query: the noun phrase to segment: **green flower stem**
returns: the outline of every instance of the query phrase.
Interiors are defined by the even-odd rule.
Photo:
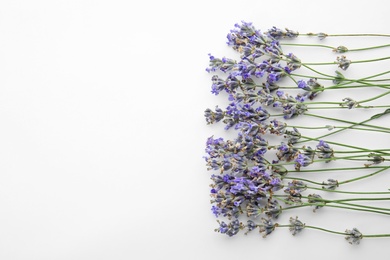
[[[383,93],[368,99],[363,100],[359,101],[356,102],[359,104],[360,104],[375,100],[385,96],[389,94],[390,94],[390,91],[387,91]],[[344,103],[342,102],[304,102],[303,104],[309,105],[312,104],[335,104],[340,106]],[[363,108],[370,108],[375,106],[365,106],[367,107],[361,106]],[[380,107],[390,107],[388,106],[377,106]],[[345,107],[336,107],[339,108],[347,108]],[[310,108],[309,106],[308,108]]]
[[[335,49],[334,47],[326,45],[320,44],[308,44],[286,43],[281,43],[282,46],[290,46],[307,47],[318,47],[331,49]]]
[[[334,80],[335,78],[335,76],[332,76],[330,75],[326,77],[317,77],[316,75],[316,77],[308,75],[299,74],[293,73],[289,74],[292,76],[293,76],[305,78],[314,78],[324,80]]]
[[[375,100],[384,96],[388,95],[390,92],[390,91],[388,91],[386,92],[371,98],[359,101],[358,102],[359,104],[368,102],[374,100]]]
[[[326,126],[316,127],[298,126],[293,125],[289,125],[289,127],[293,127],[299,129],[310,129],[314,130],[321,129],[328,129],[328,127]],[[381,132],[386,133],[390,133],[390,129],[389,131],[373,129],[369,128],[363,128],[355,127],[350,129],[357,130],[368,131]],[[350,127],[340,126],[331,126],[335,129],[343,129],[348,128]]]
[[[335,154],[339,153],[344,154],[348,154],[365,153],[377,153],[377,151],[381,151],[381,155],[386,155],[390,156],[390,153],[386,153],[385,151],[390,151],[390,149],[380,149],[376,150],[368,150],[362,151],[364,150],[352,151],[338,151],[333,150],[334,155]],[[296,147],[295,149],[301,150],[305,151],[306,149],[303,147]],[[268,149],[274,149],[277,147],[275,146],[268,146]]]
[[[345,153],[349,154],[358,153],[364,153],[368,151],[364,151],[360,150],[358,151],[333,151],[333,153]],[[389,151],[390,149],[380,149],[381,152],[385,151]],[[371,150],[372,153],[375,153],[379,150]],[[383,153],[381,154],[390,155],[390,153]]]
[[[383,44],[385,45],[380,45],[368,47],[358,48],[352,49],[348,49],[349,52],[355,51],[359,51],[368,50],[377,49],[381,48],[388,47],[390,46],[390,44]]]
[[[345,235],[344,236],[348,235],[347,233],[343,232],[341,232],[330,230],[323,228],[317,227],[315,226],[305,225],[305,228],[313,229],[323,231],[329,233],[341,235]]]
[[[347,85],[353,83],[359,82],[361,83],[380,76],[385,75],[390,73],[390,71],[387,71],[383,72],[366,77],[358,79],[351,79],[345,78],[344,81],[348,81],[346,83],[338,84],[338,86],[342,86]],[[336,78],[336,77],[331,75],[320,72],[314,69],[307,65],[303,64],[301,65],[319,75],[325,76],[327,79],[332,80]],[[296,74],[289,74],[293,76],[298,75]],[[309,76],[309,78],[314,78],[311,76]],[[319,79],[321,78],[317,77],[315,77]],[[323,77],[322,79],[324,79]]]
[[[372,150],[365,148],[344,144],[337,142],[329,141],[325,141],[329,144],[337,145],[339,146],[351,148],[367,152],[372,152],[384,154],[382,151],[383,150]],[[297,142],[294,144],[303,143],[309,140],[310,141],[319,141],[319,138],[313,138],[305,136],[302,136],[300,137],[308,140],[304,141]]]
[[[305,228],[317,230],[329,233],[340,235],[347,236],[348,234],[344,232],[340,232],[327,229],[315,226],[307,225],[305,223]],[[390,237],[390,234],[378,234],[366,235],[362,234],[362,237],[365,238],[377,238],[386,237]],[[292,227],[292,225],[283,225],[277,224],[276,227]]]
[[[333,121],[345,123],[350,124],[353,126],[357,125],[366,126],[372,128],[386,130],[390,130],[390,128],[384,127],[368,124],[365,123],[374,119],[372,118],[370,118],[361,122],[356,122],[340,119],[323,116],[308,113],[304,113],[304,115],[325,119]],[[344,128],[347,129],[351,127],[349,127]],[[342,130],[344,129],[339,129]]]
[[[336,61],[332,62],[309,62],[301,63],[301,65],[313,66],[316,65],[334,65],[339,63]],[[360,63],[376,62],[377,61],[387,60],[390,59],[390,57],[384,57],[380,58],[366,60],[363,60],[351,61],[351,64]]]
[[[322,107],[312,107],[308,106],[307,108],[308,110],[319,109],[348,109],[348,107],[342,106],[338,106]],[[386,105],[376,106],[363,106],[357,105],[359,106],[355,107],[357,109],[362,108],[367,109],[384,108],[389,108],[390,106],[390,105],[384,106]]]
[[[283,179],[282,180],[286,179],[287,180],[298,180],[306,182],[313,184],[322,186],[324,184],[322,183],[317,182],[302,178],[295,177],[291,177],[285,176],[281,178]]]
[[[367,37],[365,36],[374,37],[390,37],[390,34],[380,34],[366,33],[364,34],[361,33],[357,34],[326,34],[326,37],[361,37]],[[308,37],[318,36],[318,34],[312,33],[309,33],[305,34],[298,34],[301,36],[310,36]]]
[[[366,83],[359,85],[354,85],[350,86],[346,85],[335,85],[327,87],[323,87],[325,88],[319,90],[318,92],[321,91],[326,90],[330,90],[347,89],[355,89],[359,88],[376,87],[386,89],[390,89],[390,84],[373,84],[363,81]]]
[[[371,177],[390,168],[390,166],[388,166],[386,167],[369,174],[354,178],[339,182],[338,183],[339,186],[345,184],[360,180],[370,177]],[[321,183],[317,182],[302,178],[294,177],[290,177],[286,176],[281,179],[292,180],[298,180],[321,186],[325,184]],[[367,168],[366,166],[365,168]]]
[[[373,213],[386,215],[390,215],[390,212],[385,212],[378,210],[370,209],[362,207],[358,208],[339,205],[331,205],[324,203],[308,203],[302,202],[301,204],[293,206],[282,208],[282,211],[298,208],[303,207],[317,206],[344,209],[359,211],[368,212]],[[275,197],[275,199],[285,202],[285,203],[289,203],[289,201],[285,200]]]
[[[305,223],[305,228],[313,229],[322,231],[335,234],[341,235],[345,235],[343,236],[349,235],[343,232],[339,232],[330,230],[327,229],[314,226],[306,225]],[[283,225],[277,224],[276,227],[287,227],[289,228],[294,226],[291,225]]]
[[[296,170],[289,170],[288,173],[293,173],[297,172],[301,173],[310,172],[325,172],[330,171],[332,172],[337,171],[341,171],[356,170],[372,168],[372,169],[383,168],[387,168],[387,166],[372,166],[368,167],[362,166],[364,167],[355,167],[331,168],[327,168],[308,170],[302,170],[298,171]]]
[[[335,190],[320,188],[309,186],[307,186],[307,189],[319,190],[323,191],[336,193],[351,194],[371,195],[389,194],[390,194],[390,192],[359,192],[345,191]]]
[[[337,183],[340,185],[356,181],[361,180],[366,178],[371,177],[390,168],[390,166],[389,166],[385,168],[383,168],[381,169],[369,174],[358,177],[343,181]]]
[[[373,235],[361,235],[365,238],[375,238],[386,237],[390,237],[390,234],[375,234]]]
[[[285,43],[281,43],[282,46],[289,46],[308,47],[316,47],[332,49],[334,51],[338,50],[337,49],[337,47],[333,47],[328,45],[318,44],[303,44]],[[360,51],[376,49],[387,47],[389,47],[390,45],[390,44],[386,44],[384,45],[380,45],[368,47],[358,48],[352,49],[348,49],[347,52]]]
[[[323,159],[313,160],[312,163],[321,162],[325,162],[339,160],[353,160],[364,161],[368,161],[371,159],[365,155],[355,155],[353,156],[337,157],[333,157],[325,159]],[[297,163],[295,162],[284,162],[282,163],[269,164],[267,165],[273,167],[271,166],[292,165]],[[386,161],[390,160],[390,159],[383,159]],[[366,157],[367,158],[362,158],[362,157]],[[361,158],[359,159],[356,158]]]
[[[384,211],[390,211],[390,208],[386,208],[370,206],[358,204],[342,202],[330,201],[326,203],[335,203],[343,205],[355,207],[368,209]]]

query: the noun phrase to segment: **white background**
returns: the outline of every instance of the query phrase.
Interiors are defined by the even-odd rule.
[[[210,75],[205,72],[210,52],[218,56],[234,54],[225,44],[227,34],[234,24],[243,20],[253,22],[257,28],[264,30],[274,26],[291,28],[301,32],[320,31],[331,33],[389,33],[388,1],[227,1],[53,1],[4,1],[0,1],[0,259],[211,259],[287,259],[366,259],[373,256],[384,258],[388,253],[389,239],[365,239],[360,246],[351,246],[340,236],[309,230],[294,238],[285,230],[279,230],[266,239],[257,234],[229,238],[213,232],[217,225],[210,210],[209,195],[209,175],[203,161],[205,140],[208,136],[222,134],[221,126],[206,126],[203,116],[204,108],[216,106],[223,99],[210,94]],[[390,233],[388,218],[327,209],[313,214],[307,209],[304,221],[342,231],[355,226],[370,233]],[[389,188],[389,178],[381,175],[371,185],[377,189]],[[389,147],[388,138],[378,139],[367,134],[363,139],[377,141],[384,147]],[[387,48],[379,56],[390,56]],[[385,71],[385,68],[376,67],[374,71]],[[280,222],[289,220],[287,214]],[[374,45],[365,41],[363,45]]]

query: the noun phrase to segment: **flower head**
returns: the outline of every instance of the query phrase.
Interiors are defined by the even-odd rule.
[[[339,185],[338,181],[333,179],[329,179],[326,181],[322,182],[322,188],[325,189],[331,190],[335,190]]]
[[[289,229],[293,236],[299,233],[305,228],[305,224],[298,220],[298,217],[294,218],[290,217],[290,221],[289,219],[290,225]]]
[[[344,56],[340,56],[342,57],[337,57],[337,61],[338,67],[344,70],[347,70],[351,63],[351,60],[346,59],[346,57]]]
[[[325,204],[325,203],[321,196],[317,194],[309,194],[308,197],[308,202],[311,203],[315,204],[315,208],[313,209],[313,213],[314,212],[318,209],[324,206]]]
[[[356,245],[360,243],[360,241],[363,237],[363,236],[358,229],[354,228],[352,230],[348,230],[348,229],[344,232],[348,235],[344,238],[351,244],[356,244]]]
[[[260,233],[263,233],[263,238],[265,238],[265,237],[273,232],[276,226],[277,225],[273,223],[271,219],[262,218],[262,225],[259,225],[260,229],[259,230]]]

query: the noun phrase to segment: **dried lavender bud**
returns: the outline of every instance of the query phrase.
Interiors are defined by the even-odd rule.
[[[225,57],[221,59],[220,58],[216,58],[210,54],[209,53],[210,64],[209,62],[209,67],[207,68],[206,69],[207,72],[213,72],[217,70],[222,70],[220,71],[226,72],[230,71],[233,69],[237,62],[234,60],[226,58]]]
[[[264,208],[257,204],[253,203],[248,203],[246,208],[247,210],[247,215],[248,217],[252,217],[256,218],[260,216],[264,211]]]
[[[326,141],[320,140],[318,145],[316,147],[317,150],[316,153],[318,157],[318,158],[323,159],[330,159],[334,157],[334,153],[333,149],[325,142]],[[332,160],[328,160],[325,162],[329,162]]]
[[[328,35],[325,33],[319,32],[321,33],[316,34],[319,39],[321,40],[325,39]]]
[[[287,145],[282,142],[281,145],[280,145],[276,147],[277,149],[278,150],[276,154],[279,160],[288,162],[294,159],[299,151],[295,148],[294,149],[291,145]]]
[[[348,97],[345,98],[341,101],[343,101],[345,102],[341,104],[342,107],[346,107],[345,106],[349,108],[347,109],[351,109],[356,107],[360,104],[358,102]]]
[[[281,135],[285,134],[286,129],[287,125],[287,124],[281,121],[279,121],[275,119],[274,119],[270,121],[270,126],[269,130],[271,134]]]
[[[335,190],[339,185],[338,181],[333,179],[329,179],[326,181],[322,182],[322,188],[325,189],[331,190]]]
[[[338,46],[338,47],[333,49],[333,52],[339,53],[343,53],[348,52],[348,48],[344,46]]]
[[[223,221],[221,221],[217,220],[217,221],[219,224],[219,228],[218,228],[213,231],[218,232],[222,234],[225,234],[228,230],[228,225]]]
[[[289,38],[294,38],[298,37],[299,33],[285,28],[285,30],[280,29],[274,26],[274,27],[270,29],[267,31],[267,35],[274,38],[274,39]]]
[[[217,106],[216,105],[215,111],[210,110],[212,109],[207,108],[204,113],[204,114],[207,124],[212,124],[221,121],[224,117],[224,112]]]
[[[282,208],[279,204],[278,201],[274,200],[274,201],[269,200],[263,212],[270,218],[277,219],[282,212]]]
[[[260,229],[259,230],[260,233],[263,233],[263,238],[270,234],[275,230],[276,224],[273,223],[271,219],[268,219],[262,218],[262,225],[259,225]]]
[[[304,154],[299,153],[297,157],[296,157],[294,161],[296,162],[295,167],[296,170],[299,171],[301,167],[306,167],[311,164],[313,163],[313,158],[311,158],[308,156]]]
[[[363,164],[367,167],[371,166],[372,165],[376,165],[381,163],[385,161],[385,158],[384,158],[378,154],[372,153],[371,152],[368,156],[370,159],[367,160],[373,163],[367,164]]]
[[[348,235],[344,238],[351,244],[356,244],[356,245],[360,244],[360,240],[364,237],[363,236],[358,229],[354,228],[352,230],[348,230],[348,229],[344,232]]]
[[[336,75],[332,82],[336,85],[337,85],[343,82],[345,79],[344,75],[340,72],[339,71],[335,71]]]
[[[284,137],[288,139],[288,144],[291,145],[292,145],[299,141],[301,137],[301,133],[299,132],[297,128],[293,127],[293,131],[287,130],[286,129]]]
[[[351,60],[347,60],[346,57],[347,56],[340,56],[342,57],[337,57],[337,62],[336,62],[339,66],[341,69],[346,70],[347,70],[350,64],[351,64]]]
[[[247,234],[257,228],[258,225],[253,221],[252,220],[248,220],[247,222],[246,229],[247,227],[247,232],[244,234]]]
[[[314,212],[318,209],[324,206],[325,204],[325,203],[321,196],[317,194],[309,194],[308,197],[308,201],[309,203],[313,203],[316,204],[314,210],[313,208],[313,212]]]
[[[298,217],[294,218],[290,217],[290,221],[289,219],[290,225],[289,229],[293,236],[299,233],[305,228],[305,224],[298,220]]]
[[[273,165],[271,169],[273,174],[277,174],[278,175],[283,176],[287,175],[288,171],[283,165]],[[278,162],[273,162],[271,163],[275,164]]]
[[[335,129],[335,126],[328,125],[324,126],[330,131],[333,131],[331,130]]]
[[[292,53],[287,54],[286,56],[288,59],[287,64],[289,69],[293,70],[292,71],[297,69],[301,67],[301,60],[296,56]]]
[[[292,180],[292,181],[288,183],[288,188],[284,190],[287,194],[288,193],[292,190],[296,191],[301,192],[305,191],[307,189],[307,185],[303,182],[299,180]]]

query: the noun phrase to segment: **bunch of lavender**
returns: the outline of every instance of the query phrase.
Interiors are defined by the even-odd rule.
[[[282,225],[274,222],[284,211],[311,206],[314,211],[324,207],[328,207],[386,215],[390,215],[390,209],[361,204],[350,203],[356,201],[389,200],[389,197],[360,197],[331,200],[323,198],[319,193],[305,194],[306,190],[316,190],[325,193],[346,193],[360,195],[389,194],[389,191],[375,191],[351,192],[339,190],[340,186],[368,178],[387,170],[390,166],[384,165],[389,159],[390,149],[371,149],[323,139],[340,132],[354,130],[389,133],[390,129],[367,123],[378,119],[390,112],[388,109],[360,122],[355,122],[311,113],[307,111],[317,109],[388,108],[388,105],[367,106],[363,104],[383,97],[390,93],[388,90],[381,94],[364,100],[355,100],[347,96],[341,102],[323,101],[314,102],[318,95],[326,90],[349,89],[367,87],[390,88],[390,84],[383,84],[389,79],[380,79],[378,84],[375,78],[390,72],[382,72],[372,76],[359,79],[348,79],[338,70],[334,76],[326,74],[311,66],[336,65],[343,70],[347,70],[352,63],[360,63],[380,61],[388,58],[357,61],[352,61],[343,56],[337,57],[335,62],[313,63],[302,62],[294,53],[284,53],[282,46],[318,47],[329,48],[324,45],[283,43],[283,40],[290,40],[300,36],[298,32],[273,28],[263,33],[255,28],[251,23],[236,24],[227,37],[227,44],[240,53],[240,61],[224,57],[218,59],[209,53],[210,65],[206,70],[213,74],[211,92],[216,95],[226,91],[229,104],[225,109],[218,108],[204,110],[207,124],[222,122],[226,130],[234,129],[237,137],[232,140],[210,137],[206,143],[206,164],[208,169],[217,172],[211,175],[212,212],[217,217],[225,217],[230,219],[230,224],[219,220],[220,227],[215,231],[232,236],[245,229],[249,232],[257,228],[267,237],[276,227],[288,227],[294,236],[305,228],[345,235],[348,242],[358,244],[363,237],[388,237],[390,234],[370,235],[363,235],[355,228],[341,232],[306,225],[296,218],[290,218],[290,224]],[[313,172],[364,170],[369,168],[375,171],[354,178],[340,181],[332,178],[327,178],[321,182],[291,175]],[[290,124],[290,121],[299,116],[316,117],[322,120],[339,122],[347,125],[303,126]],[[357,167],[344,167],[301,170],[316,163],[334,161],[345,161],[358,163]],[[327,129],[332,132],[321,136],[313,137],[302,135],[299,129],[312,130]],[[343,46],[332,48],[334,52],[341,53],[387,47],[387,45],[350,50]],[[302,67],[318,75],[304,75],[295,73]],[[309,33],[305,36],[317,36],[321,39],[335,35]],[[279,142],[270,145],[267,138],[272,136]],[[238,220],[243,216],[249,218],[246,225]],[[299,92],[295,95],[285,93],[286,89]],[[334,84],[328,87],[319,80]],[[260,224],[254,223],[255,218],[262,219]],[[291,82],[286,87],[282,84],[287,80]],[[307,144],[315,142],[314,149]],[[336,146],[345,149],[339,151]]]

